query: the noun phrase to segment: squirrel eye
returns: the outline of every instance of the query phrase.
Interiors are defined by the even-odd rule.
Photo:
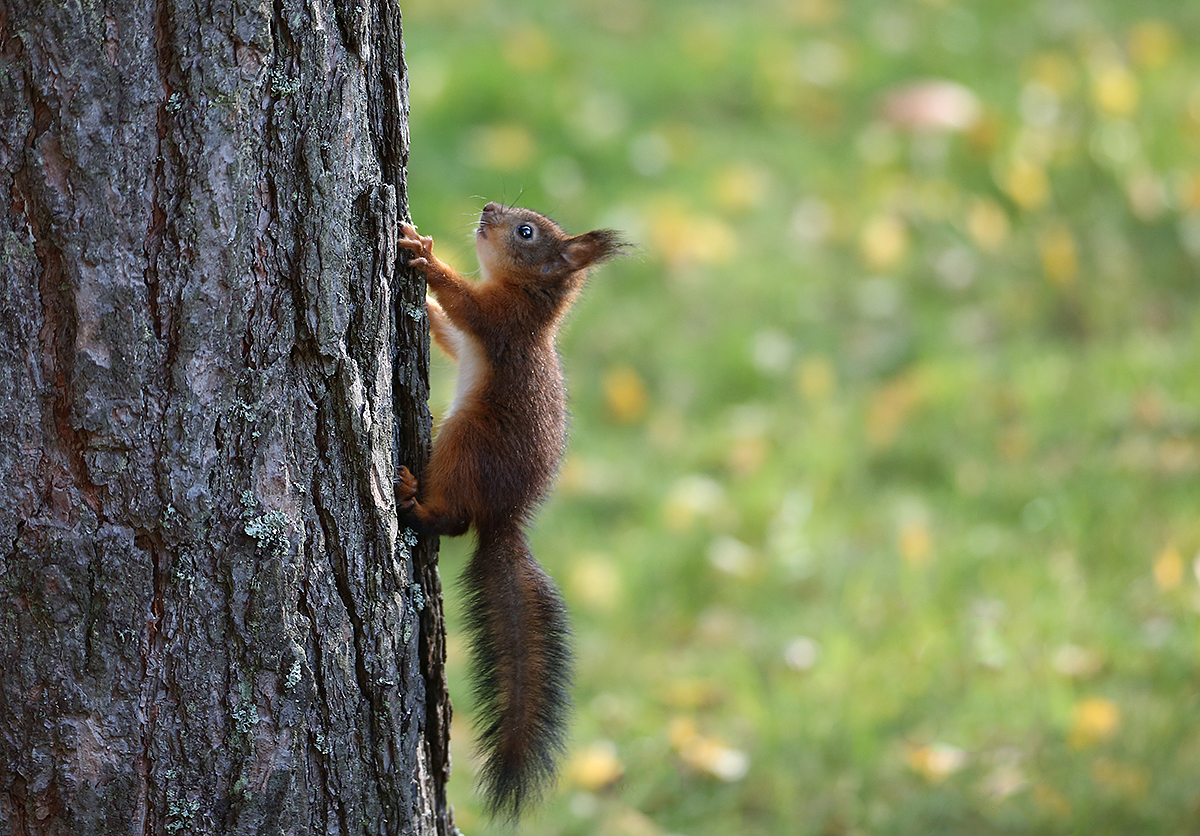
[[[525,240],[532,240],[534,233],[532,226],[528,224],[522,224],[517,228],[517,232],[520,237]]]

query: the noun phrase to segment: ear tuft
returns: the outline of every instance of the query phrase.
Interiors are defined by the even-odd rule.
[[[618,232],[610,229],[603,229],[589,232],[572,238],[567,241],[562,253],[562,258],[572,272],[600,263],[621,254],[622,250],[631,245],[622,241]]]

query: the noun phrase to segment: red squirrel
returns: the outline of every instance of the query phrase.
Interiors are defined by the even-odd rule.
[[[568,236],[555,222],[535,212],[490,202],[482,210],[475,238],[482,280],[469,282],[433,254],[433,240],[404,223],[399,246],[412,252],[409,264],[423,270],[433,298],[426,300],[433,340],[458,363],[456,395],[436,434],[429,463],[419,482],[405,466],[396,474],[398,507],[421,531],[453,536],[475,529],[478,544],[463,577],[483,757],[481,783],[489,814],[516,820],[527,803],[535,803],[557,772],[557,763],[564,750],[572,669],[567,613],[557,588],[532,555],[525,532],[534,509],[547,494],[563,456],[566,440],[566,392],[555,340],[561,322],[584,285],[589,268],[619,253],[625,245],[612,229]]]

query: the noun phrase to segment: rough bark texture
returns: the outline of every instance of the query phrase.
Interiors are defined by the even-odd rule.
[[[429,434],[423,285],[399,272],[394,230],[406,207],[407,107],[399,8],[388,0],[261,0],[176,4],[167,0],[3,1],[0,17],[0,832],[51,834],[450,833],[444,791],[449,710],[442,676],[441,594],[430,547],[397,525],[391,483],[396,460],[420,467]]]

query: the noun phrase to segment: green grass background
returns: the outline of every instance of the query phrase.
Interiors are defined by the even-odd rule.
[[[1200,515],[1200,337],[1200,5],[1180,2],[755,0],[751,2],[408,0],[402,4],[412,93],[410,191],[414,219],[452,265],[475,270],[470,230],[489,198],[544,210],[572,231],[615,225],[640,245],[635,255],[596,272],[561,341],[572,392],[573,442],[557,492],[538,519],[534,550],[561,585],[573,611],[579,664],[572,752],[559,785],[522,834],[1182,834],[1200,832]],[[963,84],[979,103],[979,117],[964,131],[912,130],[887,118],[881,104],[897,86],[934,77]],[[460,828],[474,834],[509,832],[480,818],[474,783],[463,640],[451,635],[455,762],[451,791]],[[450,400],[451,361],[436,356],[434,408]],[[445,542],[444,571],[457,576],[468,543]],[[452,628],[457,632],[457,593],[449,587]]]

